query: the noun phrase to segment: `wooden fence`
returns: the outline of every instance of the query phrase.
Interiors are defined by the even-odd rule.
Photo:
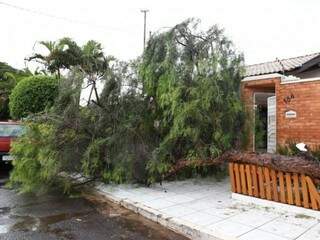
[[[311,178],[302,174],[285,173],[264,167],[254,166],[256,165],[245,164],[229,163],[229,171],[231,186],[233,192],[282,203],[294,205],[301,207],[310,208],[314,210],[320,210],[320,196],[316,186]]]

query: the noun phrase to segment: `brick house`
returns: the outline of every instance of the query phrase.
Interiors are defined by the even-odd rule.
[[[313,148],[320,145],[320,53],[313,54],[286,59],[246,66],[246,72],[245,77],[241,82],[241,92],[242,98],[250,117],[248,122],[249,130],[249,150],[275,152],[278,146],[287,144],[289,142],[303,142]]]

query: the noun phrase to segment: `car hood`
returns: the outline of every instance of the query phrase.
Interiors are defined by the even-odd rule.
[[[9,152],[10,150],[11,137],[0,137],[0,152]]]

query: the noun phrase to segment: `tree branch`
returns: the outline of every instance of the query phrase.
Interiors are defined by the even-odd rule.
[[[315,160],[311,158],[306,155],[292,156],[286,156],[277,154],[261,153],[242,152],[236,151],[228,151],[218,157],[213,159],[203,160],[181,160],[171,168],[164,178],[167,178],[171,176],[188,167],[201,167],[219,165],[228,162],[240,163],[251,164],[256,165],[262,167],[268,167],[279,171],[293,173],[304,174],[309,176],[313,178],[318,181],[320,181],[320,162]]]

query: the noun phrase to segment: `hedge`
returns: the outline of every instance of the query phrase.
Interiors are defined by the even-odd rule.
[[[54,77],[38,75],[25,78],[20,81],[13,90],[10,96],[9,109],[10,107],[10,114],[13,119],[19,119],[27,116],[31,113],[35,113],[43,111],[46,107],[50,107],[53,103],[55,98],[58,94],[58,80]]]

